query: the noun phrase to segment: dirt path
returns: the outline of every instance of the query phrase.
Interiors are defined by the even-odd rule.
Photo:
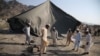
[[[27,56],[39,56],[39,52],[36,52],[35,48],[34,51],[32,52],[35,52],[31,54],[26,52],[26,50],[29,45],[22,45],[22,42],[23,44],[25,40],[25,36],[22,34],[0,34],[0,56],[21,56],[21,54],[25,53],[26,55]],[[52,46],[52,41],[49,37],[50,44],[48,48],[47,49],[47,54],[42,55],[45,56],[100,56],[100,37],[96,37],[94,41],[94,44],[91,48],[89,55],[81,55],[84,51],[81,47],[80,50],[77,52],[71,50],[73,47],[73,43],[70,44],[70,46],[65,46],[65,38],[62,38],[62,40],[58,40],[57,42],[57,46],[55,47]],[[38,44],[40,44],[40,40],[38,36],[37,39],[35,36],[35,40],[36,44],[40,45]]]

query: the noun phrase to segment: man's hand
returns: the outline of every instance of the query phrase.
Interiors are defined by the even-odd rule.
[[[86,45],[89,45],[89,42],[87,42]]]

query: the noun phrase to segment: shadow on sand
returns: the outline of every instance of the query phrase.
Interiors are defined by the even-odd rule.
[[[0,45],[26,45],[23,43],[17,43],[5,42],[0,42]]]
[[[65,47],[67,45],[59,45],[53,46],[55,45],[49,45],[49,47]]]
[[[21,32],[15,32],[8,30],[0,30],[0,34],[24,34]]]
[[[21,56],[17,54],[12,54],[4,53],[0,53],[0,56]]]
[[[82,55],[76,54],[54,54],[57,56],[80,56]],[[53,56],[53,54],[49,54],[46,56]]]
[[[100,42],[94,42],[94,44],[100,44]]]
[[[68,53],[72,51],[70,50],[66,51],[58,50],[49,50],[47,51],[53,53],[51,54],[46,54],[49,56],[57,55],[58,56],[81,56],[81,54],[70,54]]]

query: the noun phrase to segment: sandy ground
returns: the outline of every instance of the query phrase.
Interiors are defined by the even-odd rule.
[[[34,53],[28,53],[26,50],[28,46],[31,46],[29,45],[23,45],[21,44],[25,42],[25,35],[23,34],[14,34],[4,33],[0,33],[0,56],[23,56],[20,54],[24,54],[23,53],[27,55],[25,56],[39,56],[39,51],[38,53],[34,47],[33,52]],[[57,40],[57,46],[56,47],[52,46],[52,40],[49,38],[48,38],[50,42],[49,48],[48,46],[47,49],[47,54],[43,54],[42,56],[100,56],[100,37],[95,37],[95,39],[93,39],[94,43],[94,44],[91,48],[89,55],[81,55],[84,51],[84,49],[80,48],[78,52],[72,51],[71,49],[73,48],[73,44],[72,42],[69,46],[65,46],[65,44],[66,38],[61,37],[63,38],[61,40]],[[35,44],[38,44],[39,46],[40,42],[40,38],[38,37],[36,37],[30,36],[35,39]],[[33,43],[32,45],[34,45]]]

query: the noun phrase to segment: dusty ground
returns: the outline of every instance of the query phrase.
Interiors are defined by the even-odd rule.
[[[23,53],[27,55],[25,56],[39,56],[39,52],[36,52],[36,49],[34,49],[33,53],[28,53],[26,50],[29,45],[22,45],[23,42],[24,44],[25,39],[25,35],[23,34],[17,34],[5,33],[1,32],[3,33],[0,33],[0,56],[23,56],[20,54],[24,54]],[[81,55],[84,51],[81,47],[80,50],[77,52],[71,50],[73,47],[73,43],[70,44],[70,46],[65,46],[65,38],[62,38],[62,40],[58,40],[57,42],[57,46],[55,47],[52,46],[52,42],[50,38],[49,37],[50,44],[48,48],[47,49],[47,54],[42,55],[45,56],[100,56],[100,37],[94,37],[96,38],[92,40],[94,40],[94,44],[91,48],[89,55]],[[40,41],[40,38],[38,37],[36,37],[30,36],[35,39],[35,43],[39,45]]]

